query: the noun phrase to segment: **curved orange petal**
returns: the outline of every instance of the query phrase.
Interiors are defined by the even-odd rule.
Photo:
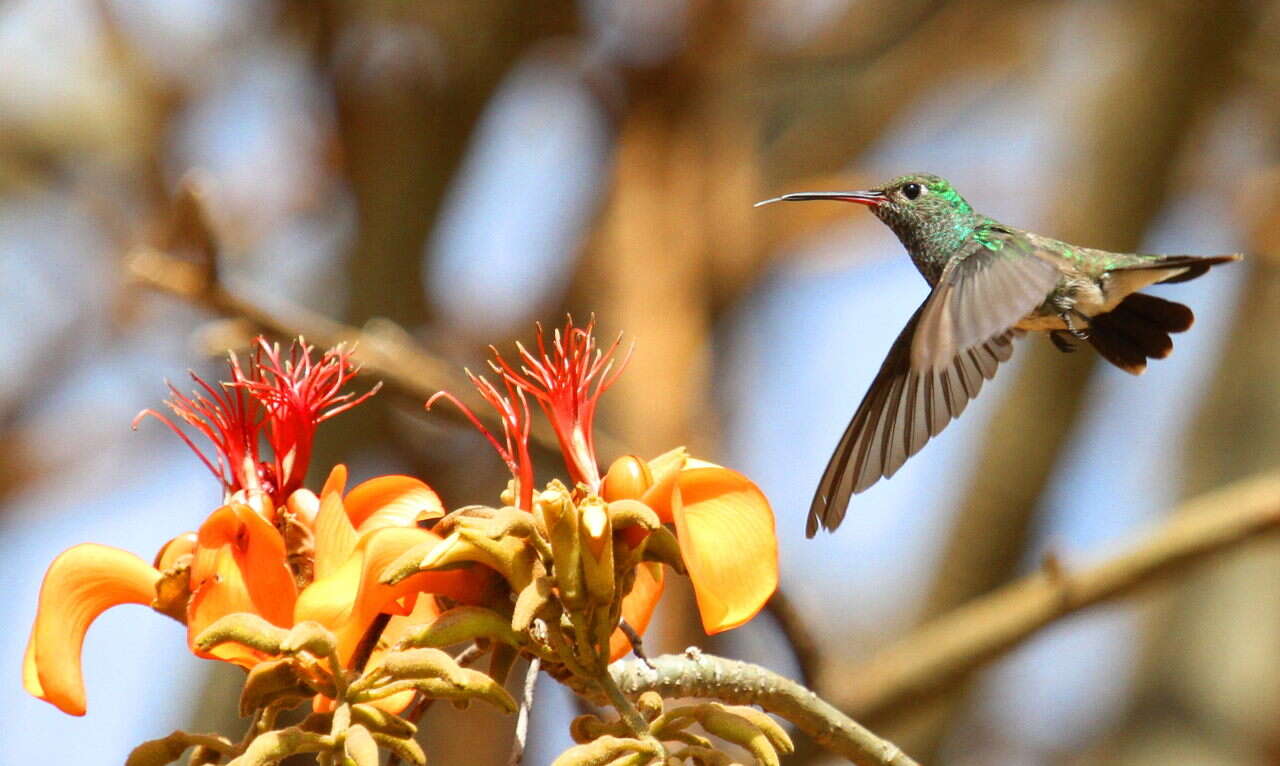
[[[348,475],[347,470],[344,464],[336,464],[331,471],[324,484],[318,496],[322,497],[331,492],[336,492],[340,495],[344,493]]]
[[[641,636],[647,628],[664,588],[664,571],[661,565],[653,562],[641,562],[636,569],[636,579],[633,588],[623,599],[621,607],[622,616]],[[616,629],[610,639],[610,663],[621,658],[631,651],[631,644],[621,630]]]
[[[275,527],[245,505],[231,504],[218,509],[206,519],[197,534],[198,540],[190,577],[192,596],[188,605],[188,639],[190,643],[210,624],[225,615],[240,612],[254,613],[279,626],[290,627],[297,593],[293,576],[287,564],[283,539]],[[194,650],[199,655],[233,662],[250,667],[260,659],[257,653],[236,644],[226,643],[207,653]]]
[[[712,634],[739,626],[754,617],[777,588],[778,580],[778,551],[773,512],[763,493],[746,477],[729,469],[698,461],[697,466],[681,471],[674,512],[678,542],[692,583],[705,631]]]
[[[425,483],[413,477],[398,475],[389,475],[375,478],[364,482],[352,489],[344,499],[348,515],[354,527],[362,534],[381,527],[394,526],[405,527],[414,526],[419,514],[424,513],[431,517],[444,516],[444,510],[438,495]]]
[[[391,586],[379,581],[380,573],[405,551],[424,542],[441,540],[437,534],[415,527],[385,527],[363,535],[351,557],[329,577],[318,579],[306,588],[299,597],[294,612],[295,621],[315,620],[333,631],[339,642],[339,655],[343,663],[347,663],[372,622],[381,611],[404,613],[393,601],[421,592],[439,593],[461,601],[469,601],[480,597],[486,584],[479,569],[464,569],[436,572],[422,572]]]
[[[40,590],[37,613],[23,661],[23,685],[28,692],[72,715],[84,715],[86,705],[81,663],[81,652],[85,635],[91,623],[107,608],[126,603],[149,605],[155,597],[155,587],[161,576],[160,572],[132,553],[98,544],[83,544],[72,547],[54,559],[47,571]]]
[[[673,523],[674,495],[681,475],[689,458],[685,447],[677,447],[649,461],[648,466],[652,476],[653,482],[644,492],[639,499],[648,505],[656,512],[663,523]]]
[[[330,491],[323,494],[313,527],[314,553],[313,563],[314,579],[323,579],[335,572],[352,554],[358,541],[358,535],[350,520],[340,493],[335,491]]]

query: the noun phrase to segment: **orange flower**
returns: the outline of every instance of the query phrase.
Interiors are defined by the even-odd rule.
[[[361,483],[342,499],[345,469],[339,465],[333,472],[311,527],[315,540],[314,581],[299,591],[287,563],[282,534],[249,505],[233,502],[214,511],[196,533],[194,544],[185,536],[164,548],[158,564],[167,566],[190,551],[190,596],[186,610],[189,643],[218,618],[241,611],[256,614],[283,628],[305,620],[317,621],[336,634],[341,662],[349,663],[378,614],[406,615],[415,608],[418,593],[441,594],[462,602],[475,602],[486,596],[487,582],[480,573],[464,570],[421,573],[394,586],[380,584],[377,574],[405,550],[440,537],[413,524],[417,518],[444,514],[437,495],[419,480],[403,476],[385,476]],[[90,624],[106,609],[126,602],[160,607],[156,594],[164,573],[130,553],[100,545],[86,544],[73,547],[53,561],[42,587],[37,615],[24,661],[24,686],[30,693],[76,716],[84,713],[85,705],[79,653]],[[206,654],[193,648],[194,653],[251,668],[264,658],[248,647],[225,642]]]
[[[283,628],[308,619],[320,623],[337,635],[341,660],[349,663],[379,614],[407,615],[416,605],[418,592],[440,593],[462,601],[481,598],[486,586],[485,575],[462,571],[420,574],[392,588],[377,581],[381,569],[409,548],[440,540],[434,533],[417,527],[417,519],[444,515],[438,496],[419,479],[389,475],[360,484],[342,499],[347,473],[342,465],[334,468],[319,497],[300,487],[308,466],[316,425],[368,398],[378,387],[358,397],[340,391],[357,372],[341,347],[312,360],[312,349],[299,339],[284,359],[279,348],[259,338],[247,374],[231,354],[231,380],[215,387],[192,375],[202,392],[186,397],[170,385],[170,409],[213,443],[212,459],[169,419],[150,409],[137,416],[153,415],[174,430],[221,482],[225,501],[194,533],[183,534],[165,546],[152,566],[130,553],[99,545],[78,545],[54,559],[42,585],[36,619],[24,661],[24,686],[29,692],[71,714],[83,714],[85,705],[79,653],[89,626],[103,610],[124,603],[146,604],[185,623],[194,653],[251,668],[264,658],[256,650],[229,642],[206,652],[195,649],[195,638],[219,617],[249,612]],[[260,437],[270,446],[270,459],[260,450]]]
[[[775,591],[778,583],[778,553],[773,511],[760,489],[743,475],[718,465],[689,457],[684,448],[677,448],[647,463],[629,455],[614,462],[605,479],[601,495],[607,500],[638,499],[650,506],[664,523],[673,523],[683,559],[692,582],[703,626],[710,635],[740,626],[756,615]],[[649,600],[649,612],[661,594],[661,588],[650,589],[640,597]],[[632,604],[632,610],[643,611],[643,604]]]
[[[463,603],[476,603],[486,597],[489,586],[488,572],[480,569],[463,569],[438,572],[422,572],[392,586],[379,582],[379,575],[388,565],[406,551],[425,542],[439,542],[441,538],[433,532],[415,526],[415,519],[443,516],[444,512],[437,495],[423,482],[408,476],[385,476],[362,483],[342,500],[339,488],[325,495],[316,518],[315,580],[300,593],[293,611],[294,622],[312,620],[330,629],[338,639],[338,653],[345,666],[352,658],[356,648],[379,613],[407,615],[415,609],[418,593],[441,594]]]
[[[682,556],[694,586],[703,626],[710,635],[736,627],[753,618],[776,589],[778,581],[778,554],[772,509],[762,492],[745,476],[726,468],[690,457],[681,447],[646,463],[632,456],[615,461],[602,481],[593,447],[592,426],[599,397],[618,377],[628,358],[615,366],[613,357],[619,341],[600,351],[592,335],[593,323],[576,328],[571,317],[548,345],[539,325],[536,355],[519,344],[520,370],[507,363],[495,349],[491,368],[502,377],[509,396],[503,396],[484,378],[471,377],[483,396],[498,411],[504,427],[505,447],[457,399],[442,393],[461,408],[499,452],[517,480],[517,506],[529,510],[533,472],[527,448],[529,428],[524,393],[537,401],[552,424],[571,478],[607,500],[636,499],[648,504],[664,523],[674,525]],[[644,564],[638,570],[635,584],[622,603],[623,618],[640,633],[644,631],[664,588],[661,566]],[[629,643],[619,630],[610,640],[613,660],[626,653]],[[622,531],[621,544],[639,544],[628,536],[645,534],[639,528]]]

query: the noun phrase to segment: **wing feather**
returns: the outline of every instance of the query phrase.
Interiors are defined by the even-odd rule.
[[[944,270],[935,289],[899,334],[871,385],[839,441],[815,492],[805,529],[812,537],[820,526],[834,530],[845,515],[850,496],[897,472],[905,462],[960,414],[1012,352],[1012,326],[1042,303],[1057,283],[1058,271],[1052,262],[1026,249],[1017,258],[1011,248],[1028,248],[1026,241],[1010,239],[1004,246],[1012,251],[993,251],[976,242],[970,255],[953,262]]]
[[[912,346],[912,366],[917,369],[936,368],[948,366],[957,354],[1000,334],[1042,303],[1056,286],[1059,278],[1058,268],[1052,261],[1037,254],[1023,239],[1009,238],[999,250],[990,250],[978,243],[969,255],[953,261],[944,271],[933,293],[926,302]]]

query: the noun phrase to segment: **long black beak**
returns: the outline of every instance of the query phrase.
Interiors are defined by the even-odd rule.
[[[875,206],[886,202],[887,198],[882,191],[848,191],[846,192],[805,192],[788,194],[756,203],[753,207],[758,207],[777,202],[809,201],[818,200],[830,200],[856,203],[871,206]]]

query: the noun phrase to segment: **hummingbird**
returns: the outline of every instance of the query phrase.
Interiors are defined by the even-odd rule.
[[[1059,351],[1070,352],[1085,341],[1110,363],[1133,375],[1144,373],[1148,359],[1166,358],[1173,349],[1169,334],[1188,330],[1194,315],[1187,306],[1138,291],[1153,284],[1183,282],[1203,275],[1211,266],[1241,259],[1241,254],[1208,256],[1120,253],[1073,245],[998,222],[975,211],[947,180],[935,175],[920,173],[898,177],[883,186],[863,191],[793,193],[756,203],[831,200],[864,205],[895,233],[932,291],[900,332],[833,452],[812,500],[806,526],[806,537],[813,537],[820,526],[833,532],[844,518],[851,496],[890,476],[960,414],[1013,351],[1012,338],[1027,332],[1043,332]]]

